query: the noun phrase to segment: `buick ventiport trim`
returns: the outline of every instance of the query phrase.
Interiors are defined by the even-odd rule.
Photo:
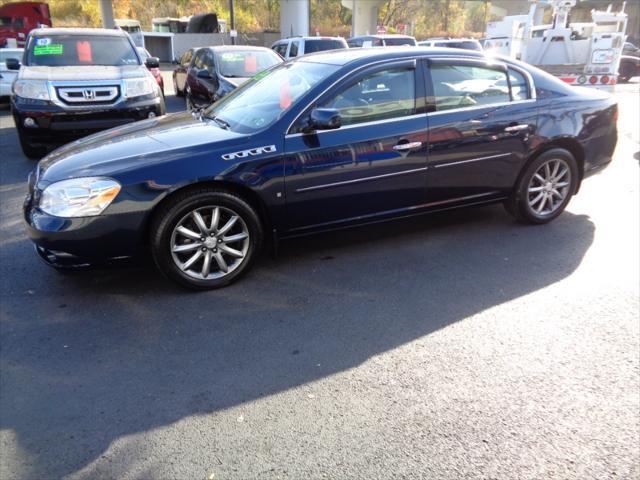
[[[501,203],[520,221],[544,225],[561,214],[585,178],[609,164],[617,141],[617,104],[607,93],[570,87],[544,72],[516,61],[466,50],[419,48],[341,50],[304,56],[264,71],[199,114],[181,113],[157,117],[98,133],[60,148],[43,159],[32,174],[23,211],[28,231],[41,258],[57,269],[100,263],[150,250],[158,268],[168,277],[194,290],[226,286],[248,270],[266,242],[326,230],[471,205]]]

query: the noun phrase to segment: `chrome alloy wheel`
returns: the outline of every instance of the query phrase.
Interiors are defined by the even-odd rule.
[[[532,212],[537,215],[544,216],[551,214],[557,210],[563,203],[569,194],[571,183],[571,171],[567,161],[557,158],[551,159],[541,165],[530,179],[528,187],[528,204]]]
[[[218,206],[206,206],[192,211],[183,217],[175,226],[171,236],[170,248],[173,260],[178,268],[188,276],[201,280],[219,279],[231,273],[241,265],[247,255],[250,244],[249,231],[246,224],[242,218],[230,209]]]

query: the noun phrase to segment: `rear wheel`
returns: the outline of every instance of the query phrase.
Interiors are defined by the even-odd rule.
[[[182,96],[184,96],[184,92],[180,90],[179,91],[175,77],[173,77],[173,83],[175,95],[179,97]]]
[[[231,193],[210,188],[178,194],[159,212],[152,226],[151,235],[152,254],[156,264],[165,275],[186,287],[201,290],[218,288],[227,285],[236,279],[248,269],[258,254],[262,244],[263,233],[260,221],[254,209],[241,198]]]
[[[530,163],[521,177],[510,197],[505,204],[506,210],[520,221],[533,224],[542,224],[553,220],[563,212],[576,189],[578,178],[578,172],[577,163],[571,153],[563,149],[552,149],[542,154]]]

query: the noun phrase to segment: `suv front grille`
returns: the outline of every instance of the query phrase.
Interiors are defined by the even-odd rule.
[[[119,97],[119,87],[115,85],[111,86],[61,87],[56,87],[58,97],[65,103],[72,105],[82,105],[103,104],[112,103]]]

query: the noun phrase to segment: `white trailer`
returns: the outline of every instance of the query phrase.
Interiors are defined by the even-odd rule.
[[[611,90],[617,82],[617,74],[623,46],[626,38],[627,16],[624,12],[624,3],[621,11],[613,12],[610,7],[605,11],[591,10],[592,21],[583,23],[571,23],[569,19],[571,10],[576,4],[577,0],[552,0],[545,2],[538,0],[530,0],[533,4],[528,15],[507,17],[501,22],[494,22],[488,25],[485,49],[493,49],[497,52],[519,59],[545,70],[570,84],[591,86]],[[539,25],[536,21],[542,17],[540,7],[553,7],[553,23],[546,25]]]

